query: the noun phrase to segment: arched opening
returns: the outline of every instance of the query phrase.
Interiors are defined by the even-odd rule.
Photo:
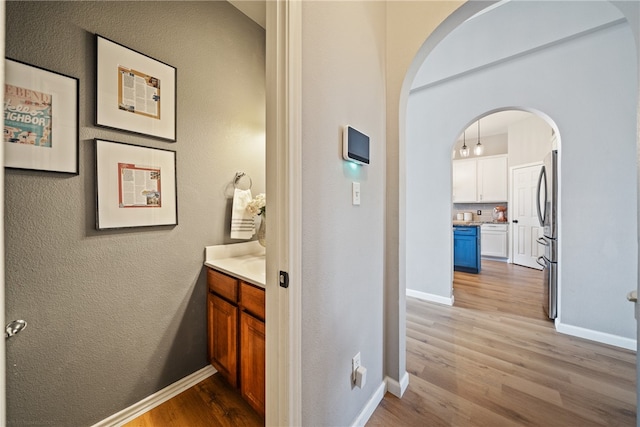
[[[637,51],[634,45],[634,32],[637,40],[637,25],[632,10],[626,9],[632,28],[611,2],[576,3],[571,19],[566,10],[545,20],[522,10],[496,27],[505,30],[509,43],[478,38],[486,47],[475,51],[473,40],[466,39],[467,51],[474,61],[496,46],[513,45],[512,35],[520,31],[526,37],[555,30],[580,21],[577,16],[601,17],[605,15],[575,8],[596,7],[613,18],[609,23],[580,31],[562,40],[571,45],[573,52],[564,56],[566,43],[550,40],[522,55],[513,54],[477,63],[474,72],[457,69],[420,82],[420,68],[439,56],[448,58],[453,68],[466,56],[441,47],[445,40],[462,26],[483,22],[476,18],[464,21],[489,5],[467,2],[446,19],[428,38],[418,53],[405,80],[400,97],[399,147],[400,161],[399,193],[400,231],[400,293],[409,295],[416,287],[445,303],[450,297],[452,245],[450,233],[451,209],[447,202],[452,184],[436,177],[451,176],[451,143],[471,119],[503,106],[526,105],[551,116],[563,137],[562,179],[565,186],[564,217],[568,260],[564,264],[564,296],[575,299],[558,324],[558,330],[635,350],[635,325],[632,305],[623,301],[627,290],[637,287],[637,143],[636,122],[638,89],[637,76]],[[599,219],[584,214],[597,210],[603,200],[605,204],[623,201],[631,227],[626,238]],[[616,286],[602,273],[620,267],[616,255],[625,252],[624,277],[616,273]],[[535,2],[509,2],[491,12],[504,8],[535,7]],[[624,177],[629,186],[619,195],[620,188],[610,181],[615,174],[616,180]],[[542,66],[539,60],[550,54],[552,67]],[[569,1],[559,4],[537,3],[552,7],[569,7]],[[621,50],[612,58],[599,50]],[[478,76],[492,79],[481,84],[471,79]],[[535,27],[522,30],[523,19]],[[402,323],[408,314],[401,309],[399,317]],[[587,49],[592,53],[591,63],[586,56]],[[488,35],[496,28],[485,28]],[[588,266],[583,272],[579,266]]]
[[[452,154],[452,217],[454,241],[453,248],[453,290],[451,303],[457,306],[500,313],[518,314],[525,319],[540,320],[557,317],[557,244],[560,240],[555,232],[541,225],[539,216],[545,208],[544,198],[555,201],[549,212],[553,211],[553,223],[557,225],[558,214],[557,181],[552,195],[549,187],[539,179],[545,160],[549,169],[545,176],[552,177],[551,162],[552,150],[557,157],[559,137],[555,123],[547,121],[546,116],[530,109],[515,109],[509,108],[487,113],[473,119],[453,145]]]
[[[524,106],[547,114],[563,137],[560,180],[563,188],[561,227],[560,315],[555,324],[559,331],[629,348],[635,347],[635,325],[632,306],[623,299],[626,292],[637,283],[637,189],[635,185],[621,186],[621,182],[635,183],[637,179],[636,118],[637,82],[636,52],[631,30],[624,16],[608,2],[571,3],[567,2],[508,2],[459,25],[433,47],[427,42],[423,48],[430,52],[416,73],[407,97],[406,122],[401,124],[401,151],[405,165],[405,186],[399,190],[406,203],[400,208],[407,232],[400,239],[404,240],[407,295],[417,291],[424,299],[450,304],[452,295],[451,181],[443,182],[442,177],[451,176],[451,143],[472,118],[510,106]],[[630,228],[623,232],[613,223],[603,222],[599,206],[614,206],[629,213]],[[466,4],[452,20],[462,21]]]

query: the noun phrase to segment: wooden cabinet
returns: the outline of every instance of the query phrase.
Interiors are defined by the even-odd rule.
[[[209,328],[208,341],[210,363],[220,372],[232,386],[237,387],[238,381],[238,373],[237,369],[238,359],[237,329],[238,321],[238,307],[231,304],[213,293],[209,293],[208,298],[208,324]]]
[[[240,317],[240,346],[242,358],[240,364],[240,388],[242,396],[247,400],[254,409],[264,417],[265,413],[265,323],[250,315],[246,312],[241,312]]]
[[[209,268],[207,272],[208,289],[208,350],[210,363],[223,375],[232,386],[239,388],[242,396],[263,417],[265,413],[265,293],[263,289]]]
[[[500,202],[506,202],[508,199],[508,192],[507,188],[508,178],[508,167],[506,154],[505,155],[493,156],[453,161],[452,169],[453,175],[453,190],[452,199],[454,203]]]

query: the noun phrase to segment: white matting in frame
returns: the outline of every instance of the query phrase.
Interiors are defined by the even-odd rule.
[[[4,142],[5,166],[10,168],[48,171],[79,174],[78,161],[79,131],[78,122],[78,79],[7,58],[5,62]]]
[[[177,225],[176,155],[175,151],[133,145],[111,141],[96,139],[96,187],[97,197],[96,228],[100,230],[117,228],[173,225]]]
[[[176,83],[177,73],[176,68],[96,34],[97,58],[96,125],[147,135],[170,141],[176,141]]]

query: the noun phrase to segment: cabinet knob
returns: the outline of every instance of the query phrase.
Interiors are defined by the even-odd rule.
[[[517,224],[518,222],[518,220],[512,220],[512,223]]]

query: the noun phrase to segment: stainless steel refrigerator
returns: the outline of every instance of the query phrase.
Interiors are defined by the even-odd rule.
[[[543,267],[545,296],[544,307],[546,313],[550,319],[555,319],[557,315],[557,300],[558,288],[557,284],[558,260],[558,233],[557,229],[558,193],[557,160],[557,150],[553,150],[545,157],[538,181],[537,198],[537,211],[540,224],[543,229],[543,237],[538,238],[538,243],[544,245],[544,255],[537,258],[537,262]]]

